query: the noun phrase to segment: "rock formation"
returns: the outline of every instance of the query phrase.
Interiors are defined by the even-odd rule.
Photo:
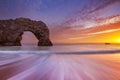
[[[33,33],[39,41],[38,44],[38,46],[52,46],[52,44],[49,38],[49,30],[45,24],[46,23],[44,23],[41,21],[34,21],[27,18],[18,18],[14,20],[13,19],[5,20],[0,20],[0,46],[21,46],[22,35],[24,32],[25,31],[29,31]]]

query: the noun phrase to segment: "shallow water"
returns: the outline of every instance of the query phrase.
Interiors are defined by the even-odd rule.
[[[0,80],[120,80],[120,45],[56,45],[52,47],[39,47],[31,46],[13,47],[0,47]]]

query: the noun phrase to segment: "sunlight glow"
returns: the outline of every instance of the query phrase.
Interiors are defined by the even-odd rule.
[[[120,29],[113,29],[111,30],[107,30],[98,32],[87,34],[89,35],[93,35],[100,34],[113,32],[118,31],[120,31]]]
[[[120,43],[120,38],[116,41],[119,43]]]

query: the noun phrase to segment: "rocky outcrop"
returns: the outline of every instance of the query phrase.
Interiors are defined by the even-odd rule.
[[[14,20],[13,19],[5,20],[0,20],[0,46],[21,46],[22,35],[24,32],[25,31],[29,31],[33,33],[39,41],[38,44],[38,46],[52,46],[52,44],[49,38],[49,30],[45,24],[46,23],[44,23],[41,21],[34,21],[27,18],[18,18]]]

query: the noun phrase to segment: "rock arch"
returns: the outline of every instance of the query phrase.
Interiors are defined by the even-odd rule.
[[[49,30],[47,26],[41,21],[34,21],[27,18],[18,18],[14,20],[11,19],[7,20],[0,20],[0,45],[3,46],[21,46],[22,34],[23,36],[24,31],[29,31],[33,33],[39,41],[38,44],[38,46],[52,46],[52,44],[49,38]]]

